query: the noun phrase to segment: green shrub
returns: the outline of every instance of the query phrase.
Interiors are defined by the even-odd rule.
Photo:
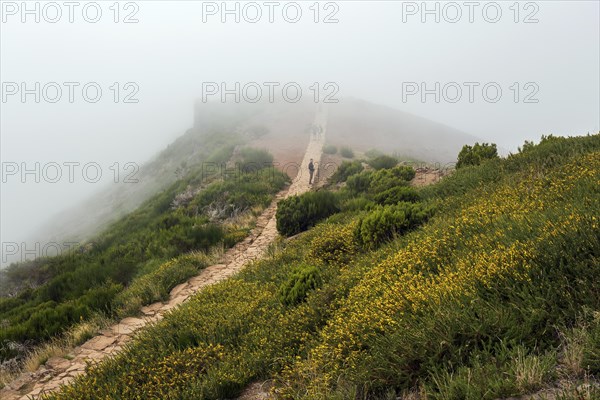
[[[364,171],[364,172],[350,176],[346,181],[347,185],[347,189],[353,194],[364,193],[368,191],[370,187],[373,173],[370,171]]]
[[[287,281],[282,284],[279,291],[279,296],[282,303],[289,306],[298,304],[306,298],[309,292],[317,288],[321,285],[322,281],[318,267],[303,265],[298,267],[291,273]]]
[[[457,169],[465,166],[472,165],[480,165],[483,161],[498,158],[497,148],[495,144],[481,143],[483,144],[475,143],[475,146],[464,145],[460,152],[458,156],[458,160],[456,166]]]
[[[379,193],[374,196],[374,201],[381,205],[392,205],[396,204],[400,202],[409,202],[413,203],[420,200],[420,196],[415,188],[407,186],[396,186]]]
[[[186,233],[187,238],[190,242],[189,246],[184,245],[185,238],[179,237],[176,238],[174,243],[187,251],[198,249],[205,251],[207,251],[213,246],[222,241],[224,236],[225,235],[221,226],[212,223],[201,225],[193,226],[188,229]]]
[[[208,157],[207,156],[206,162],[212,164],[220,164],[224,163],[230,159],[233,153],[235,146],[231,144],[226,144],[228,145],[223,146],[215,151]]]
[[[407,185],[409,181],[413,179],[415,175],[415,171],[410,166],[397,166],[390,169],[383,169],[375,171],[364,171],[358,174],[354,174],[347,179],[347,187],[350,192],[354,194],[363,193],[368,193],[375,194],[383,192],[393,187],[404,185]]]
[[[224,245],[225,248],[229,248],[242,241],[249,235],[249,229],[238,229],[231,232],[229,232],[225,235],[223,239]]]
[[[390,169],[382,169],[373,173],[369,190],[373,194],[382,192],[392,187],[401,185],[405,185],[415,177],[415,172],[413,168],[408,166],[397,166]]]
[[[354,152],[348,147],[344,146],[340,148],[340,153],[343,157],[348,158],[353,158],[354,156]]]
[[[383,155],[383,152],[379,151],[381,150],[375,149],[374,148],[365,152],[365,156],[369,159],[373,159]]]
[[[350,176],[360,173],[364,168],[360,161],[354,160],[356,161],[343,161],[339,166],[333,175],[331,181],[335,183],[342,182],[346,181]]]
[[[323,152],[326,154],[336,154],[337,152],[337,147],[333,145],[329,144],[323,146]]]
[[[366,216],[360,219],[355,231],[358,239],[363,246],[369,248],[375,248],[384,242],[393,238],[394,236],[403,234],[412,229],[424,223],[431,216],[431,210],[425,208],[420,204],[402,203],[392,206],[385,206],[376,208]]]
[[[257,149],[249,147],[245,147],[240,150],[241,161],[240,166],[243,171],[254,171],[273,165],[273,155],[269,153],[269,151],[265,149]]]
[[[397,166],[391,169],[393,175],[397,178],[408,182],[415,178],[416,173],[414,169],[412,167],[408,166]]]
[[[339,211],[338,199],[334,193],[327,191],[320,191],[318,192],[310,192],[297,196],[290,197],[279,202],[276,214],[278,232],[285,236],[291,236],[307,229],[319,221]]]
[[[340,205],[341,211],[351,211],[370,210],[375,204],[374,202],[363,196],[359,196],[357,197],[353,197],[341,200]]]
[[[384,169],[389,169],[394,167],[398,164],[398,160],[394,157],[386,155],[382,155],[368,161],[368,164],[373,168],[377,170]]]

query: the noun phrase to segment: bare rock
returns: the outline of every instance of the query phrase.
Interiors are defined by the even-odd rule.
[[[175,297],[184,289],[188,286],[188,283],[186,282],[180,284],[175,286],[171,291],[170,293],[170,297]]]
[[[93,350],[97,351],[101,351],[116,341],[116,339],[114,336],[108,337],[110,336],[96,336],[88,341],[82,345],[82,347]]]
[[[17,378],[8,385],[8,389],[14,390],[15,391],[19,391],[32,382],[32,378],[33,374],[28,372],[24,372],[26,373],[21,373]]]
[[[70,366],[71,362],[68,360],[64,358],[60,357],[51,357],[46,361],[45,366],[55,371],[62,371],[66,369]]]

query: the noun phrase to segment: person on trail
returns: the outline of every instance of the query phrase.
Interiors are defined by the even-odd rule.
[[[309,164],[308,163],[309,175],[309,185],[313,183],[312,182],[314,171],[314,167],[313,160],[311,157]]]

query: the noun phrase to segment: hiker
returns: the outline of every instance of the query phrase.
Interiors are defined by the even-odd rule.
[[[314,171],[314,167],[313,160],[311,157],[309,164],[308,163],[309,175],[309,185],[313,183],[312,182]]]

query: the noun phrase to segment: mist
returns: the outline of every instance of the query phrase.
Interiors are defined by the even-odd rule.
[[[0,124],[2,169],[1,210],[1,243],[29,241],[40,227],[115,184],[126,185],[126,177],[140,178],[137,169],[194,125],[195,104],[226,101],[253,102],[258,86],[262,92],[261,104],[269,104],[268,93],[272,86],[276,101],[294,105],[281,89],[289,85],[302,88],[300,105],[309,102],[342,104],[349,99],[359,99],[431,120],[514,152],[526,140],[538,140],[541,135],[581,135],[600,131],[600,3],[592,1],[507,3],[482,2],[472,10],[463,3],[342,1],[313,3],[298,2],[282,11],[290,3],[282,2],[272,10],[264,2],[245,2],[143,1],[113,4],[108,2],[78,3],[69,22],[69,9],[62,3],[3,1],[0,37],[2,95]],[[58,164],[61,176],[54,184],[42,171],[51,164],[45,172],[53,175]],[[22,174],[22,168],[35,169],[39,162],[39,173]],[[63,93],[55,103],[57,86]],[[26,3],[31,13],[22,12]]]

